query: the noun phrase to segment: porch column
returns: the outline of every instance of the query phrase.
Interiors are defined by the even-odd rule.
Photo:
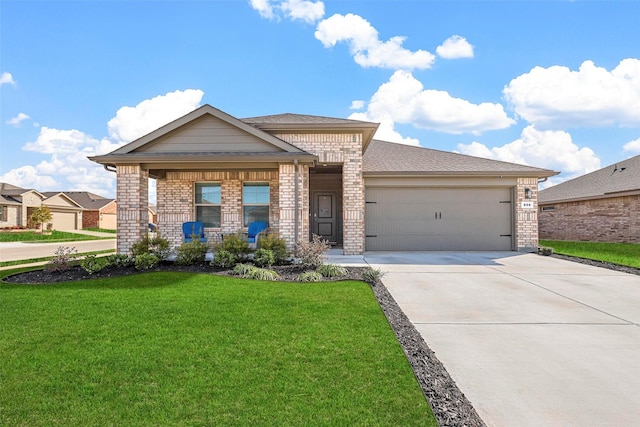
[[[538,205],[537,201],[538,187],[538,180],[535,178],[517,178],[515,201],[516,222],[515,226],[516,236],[516,250],[522,252],[536,252],[538,245]],[[529,190],[529,199],[525,198],[525,191]]]
[[[343,253],[346,255],[353,255],[364,253],[365,233],[364,212],[365,208],[364,191],[364,182],[362,172],[362,160],[361,147],[345,150],[343,168]]]
[[[146,235],[148,226],[148,171],[141,169],[140,165],[117,165],[117,252],[123,254],[130,254],[132,245]]]
[[[296,166],[293,164],[279,164],[279,236],[284,239],[289,249],[295,248],[296,240],[296,200],[295,196],[296,192],[295,174]],[[298,226],[297,224],[298,239],[307,241],[309,234],[309,168],[305,165],[299,165],[297,190]]]

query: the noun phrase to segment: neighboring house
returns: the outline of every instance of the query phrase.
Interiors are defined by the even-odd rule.
[[[30,227],[30,216],[33,210],[41,207],[42,201],[46,196],[33,189],[26,189],[6,183],[0,183],[0,228],[11,227]]]
[[[539,225],[540,229],[540,238],[556,240],[614,242],[640,243],[640,155],[540,191],[539,195],[540,215]]]
[[[52,219],[53,229],[61,231],[71,231],[81,229],[83,228],[82,217],[82,207],[63,192],[42,192],[45,197],[41,204],[48,207],[52,215]]]
[[[62,193],[71,199],[82,208],[82,227],[87,228],[116,229],[117,205],[115,199],[106,198],[90,192],[82,191],[66,191]]]
[[[539,179],[558,174],[549,170],[374,140],[378,124],[353,120],[290,114],[239,119],[206,105],[108,154],[89,158],[117,173],[118,227],[118,252],[127,254],[134,242],[145,235],[148,219],[148,178],[155,178],[157,186],[157,222],[162,233],[175,247],[182,242],[182,223],[195,220],[204,222],[209,239],[246,228],[251,221],[268,221],[270,229],[286,240],[289,247],[316,234],[342,247],[345,254],[359,254],[366,250],[502,250],[536,251],[538,242],[537,191]]]

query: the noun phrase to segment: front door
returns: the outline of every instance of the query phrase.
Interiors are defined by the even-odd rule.
[[[334,244],[337,243],[337,232],[336,197],[335,193],[327,192],[313,192],[313,200],[312,225],[311,229],[313,234],[317,234],[323,239],[328,241]]]

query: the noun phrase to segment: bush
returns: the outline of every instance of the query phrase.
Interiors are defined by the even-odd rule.
[[[51,272],[59,272],[66,271],[72,268],[74,262],[78,256],[77,251],[75,247],[69,247],[61,246],[55,251],[54,256],[45,267],[45,270]]]
[[[546,256],[550,256],[554,254],[553,248],[547,247],[540,247],[538,251],[539,253],[540,254]]]
[[[160,263],[160,259],[157,255],[149,253],[143,253],[135,257],[135,268],[138,270],[147,270],[155,267]]]
[[[234,267],[233,272],[233,274],[244,278],[249,277],[252,271],[256,269],[256,267],[252,265],[248,264],[238,264]]]
[[[348,271],[344,267],[334,264],[324,264],[317,267],[316,271],[324,277],[330,278],[339,277],[343,277],[347,275]]]
[[[261,267],[271,267],[275,262],[275,258],[274,253],[270,250],[261,248],[255,252],[253,261],[256,266]]]
[[[245,237],[239,233],[230,235],[224,236],[221,243],[217,244],[216,250],[225,250],[229,252],[234,255],[238,259],[245,259],[247,255],[250,251],[249,245]]]
[[[265,281],[274,281],[278,280],[279,276],[275,271],[267,269],[259,268],[254,267],[246,277],[250,279]]]
[[[184,243],[177,249],[177,253],[175,263],[182,265],[191,265],[204,262],[208,248],[207,243],[196,240],[192,240],[194,241]]]
[[[362,280],[369,283],[373,284],[378,280],[382,278],[386,273],[385,273],[379,269],[375,269],[371,267],[365,267],[362,272]]]
[[[227,250],[223,249],[218,249],[214,254],[213,260],[211,261],[210,265],[214,267],[221,268],[230,268],[234,266],[237,262],[236,256]]]
[[[287,261],[289,256],[289,252],[287,248],[285,240],[277,236],[277,234],[271,233],[259,239],[259,248],[261,249],[272,250],[275,260],[274,264],[282,264]]]
[[[99,272],[107,266],[107,262],[102,258],[97,258],[96,255],[87,255],[84,259],[80,261],[80,266],[89,274],[93,274]]]
[[[160,260],[166,260],[171,254],[171,250],[169,241],[158,234],[150,239],[149,235],[146,235],[132,245],[131,251],[133,256],[137,258],[140,254],[153,254]]]
[[[319,282],[323,280],[323,276],[319,273],[315,271],[307,271],[298,275],[296,280],[300,282]]]
[[[126,254],[114,254],[106,257],[105,259],[107,266],[110,266],[120,268],[125,268],[134,265],[134,259]]]
[[[320,238],[320,236],[314,234],[311,242],[299,242],[296,246],[295,255],[301,265],[305,268],[315,269],[316,268],[323,264],[324,257],[323,256],[324,252],[328,250],[331,246],[329,242]]]

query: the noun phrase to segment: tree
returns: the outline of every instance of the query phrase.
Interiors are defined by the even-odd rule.
[[[52,219],[52,214],[47,206],[42,206],[39,208],[35,209],[32,213],[30,217],[31,221],[37,226],[40,226],[42,232],[44,229],[44,224],[50,222]]]

